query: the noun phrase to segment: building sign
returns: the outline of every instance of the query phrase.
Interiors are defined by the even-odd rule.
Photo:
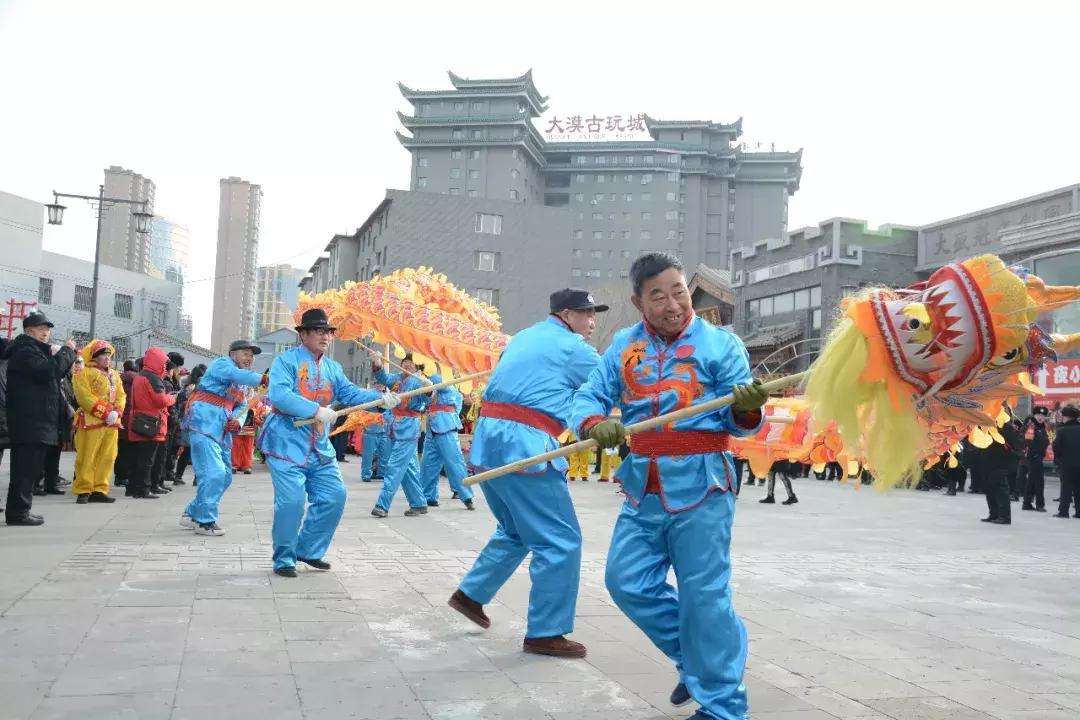
[[[1047,397],[1058,396],[1080,396],[1080,359],[1066,359],[1055,362],[1047,362],[1045,366],[1036,372],[1034,376],[1035,384],[1045,391]]]
[[[546,142],[601,142],[624,141],[646,141],[651,140],[645,121],[645,114],[626,114],[600,115],[596,113],[578,114],[565,114],[551,113],[541,118],[538,123],[540,133]]]

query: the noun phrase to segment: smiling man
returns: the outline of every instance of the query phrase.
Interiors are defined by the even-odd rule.
[[[729,585],[731,528],[736,500],[732,459],[728,449],[730,437],[751,435],[759,429],[767,393],[751,379],[747,352],[738,337],[695,316],[680,261],[661,252],[641,256],[630,269],[634,303],[644,320],[618,333],[585,384],[574,397],[570,426],[582,437],[594,438],[602,448],[616,447],[626,438],[622,422],[633,423],[729,394],[735,397],[734,405],[629,437],[630,454],[617,471],[626,498],[614,531],[607,562],[606,585],[616,603],[674,663],[681,677],[670,701],[678,706],[697,699],[701,706],[694,718],[745,720],[748,710],[743,676],[747,653],[746,630],[733,609]],[[677,590],[666,581],[672,566],[679,581]],[[608,417],[614,407],[620,408],[622,421]]]

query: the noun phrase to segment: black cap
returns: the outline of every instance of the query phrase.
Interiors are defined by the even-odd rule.
[[[606,312],[610,306],[595,304],[592,294],[587,290],[575,288],[566,288],[552,293],[550,297],[550,312],[554,314],[564,310],[594,310],[598,312]]]
[[[185,363],[185,359],[183,355],[175,351],[167,353],[168,360],[172,363],[174,367],[183,367]]]
[[[1038,415],[1049,416],[1049,410],[1044,406],[1037,406],[1032,411],[1033,415]]]
[[[333,331],[337,329],[330,325],[326,312],[320,308],[312,308],[303,313],[300,324],[296,328],[297,331],[304,329],[316,329],[325,328]]]
[[[53,323],[49,321],[43,312],[34,311],[23,318],[22,325],[24,329],[40,326],[46,326],[50,328],[55,327]]]
[[[236,340],[229,345],[229,353],[240,350],[251,350],[255,356],[262,352],[262,348],[252,341],[248,340]]]
[[[1080,409],[1078,409],[1072,405],[1067,405],[1061,409],[1061,413],[1063,416],[1074,419],[1080,418]]]
[[[416,362],[413,357],[413,353],[411,352],[406,352],[401,362],[407,361],[412,362],[417,369],[421,371],[425,369],[424,365]]]

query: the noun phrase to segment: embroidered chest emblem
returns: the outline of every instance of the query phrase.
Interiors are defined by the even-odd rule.
[[[298,368],[297,379],[297,390],[300,395],[323,406],[329,405],[333,398],[333,390],[330,383],[322,379],[318,372],[313,380],[310,376],[309,363],[304,363]]]
[[[686,407],[702,396],[703,389],[699,381],[696,369],[692,362],[676,362],[671,365],[672,377],[653,379],[653,368],[659,366],[659,359],[656,355],[648,356],[649,346],[644,340],[629,344],[621,354],[623,382],[624,386],[623,401],[627,403],[647,397],[657,398],[666,391],[673,391],[677,397],[676,409]],[[673,355],[678,360],[689,358],[692,349],[684,353],[684,348],[678,348]]]

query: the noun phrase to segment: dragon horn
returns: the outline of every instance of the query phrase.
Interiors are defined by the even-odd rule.
[[[1047,312],[1061,307],[1080,299],[1080,286],[1047,286],[1041,278],[1029,274],[1026,278],[1027,293],[1039,309],[1040,313]]]
[[[1080,332],[1069,334],[1051,334],[1052,344],[1054,350],[1059,356],[1063,356],[1080,347]]]

